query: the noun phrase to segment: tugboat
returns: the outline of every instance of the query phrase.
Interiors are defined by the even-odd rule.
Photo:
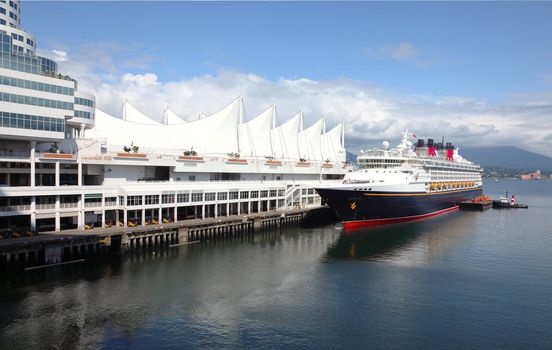
[[[460,203],[482,195],[481,167],[465,159],[458,154],[458,148],[449,143],[435,143],[433,139],[418,139],[415,146],[409,139],[409,134],[406,130],[402,135],[401,142],[394,148],[389,148],[389,142],[383,141],[383,149],[375,149],[364,152],[358,157],[359,170],[346,174],[342,184],[315,189],[323,200],[336,214],[342,222],[345,229],[420,219],[441,214],[458,209]]]
[[[508,209],[511,208],[522,208],[527,209],[528,205],[515,202],[515,195],[512,195],[510,198],[507,190],[504,195],[500,195],[502,196],[497,200],[493,200],[493,208],[499,208],[497,209],[504,208]]]

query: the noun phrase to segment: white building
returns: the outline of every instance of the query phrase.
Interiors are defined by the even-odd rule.
[[[32,35],[19,29],[20,17],[19,1],[0,2],[0,31],[2,59],[0,69],[0,229],[49,231],[72,228],[101,227],[113,225],[131,226],[199,218],[238,215],[296,207],[317,206],[321,201],[313,189],[323,181],[337,181],[346,173],[343,124],[339,124],[327,132],[324,117],[309,127],[304,127],[302,112],[278,126],[276,108],[272,106],[254,118],[246,120],[242,97],[238,98],[215,114],[189,122],[166,107],[162,123],[145,116],[124,100],[122,117],[111,116],[95,108],[95,98],[77,90],[77,82],[57,72],[57,65],[54,61],[34,55],[36,44]]]

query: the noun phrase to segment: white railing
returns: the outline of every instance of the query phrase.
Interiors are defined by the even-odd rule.
[[[6,212],[19,211],[23,211],[30,210],[30,205],[14,205],[10,206],[0,206],[0,212]]]
[[[78,207],[78,202],[67,202],[63,203],[60,203],[60,208],[74,208]]]
[[[42,209],[55,209],[55,203],[46,203],[44,204],[36,204],[36,208],[37,210]]]

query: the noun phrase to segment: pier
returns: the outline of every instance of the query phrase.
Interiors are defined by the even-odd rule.
[[[42,233],[36,236],[0,240],[0,269],[9,269],[56,266],[67,262],[96,257],[110,253],[120,253],[136,251],[158,247],[173,247],[197,242],[212,241],[251,235],[255,232],[269,228],[289,226],[300,224],[305,216],[311,209],[293,209],[293,210],[259,213],[242,216],[231,216],[215,218],[189,220],[165,224],[131,227],[96,228],[87,230],[68,230],[61,232],[50,232]]]

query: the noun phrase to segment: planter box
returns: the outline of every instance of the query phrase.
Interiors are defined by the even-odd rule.
[[[54,159],[74,159],[74,157],[72,154],[54,153],[42,153],[40,156],[40,158]]]
[[[200,156],[180,156],[179,155],[178,160],[185,161],[200,162],[204,161],[204,158]]]
[[[147,155],[143,153],[131,153],[121,152],[116,154],[116,157],[127,158],[131,158],[146,159],[147,157]]]
[[[266,165],[273,166],[281,166],[282,164],[282,162],[281,161],[269,160],[265,162]]]
[[[308,162],[298,162],[296,165],[296,166],[301,167],[310,167],[310,163]]]
[[[322,167],[325,168],[332,168],[333,166],[333,164],[331,164],[325,163],[327,164],[323,164]]]
[[[228,163],[242,164],[246,164],[249,162],[245,159],[234,159],[230,158],[225,161]]]

